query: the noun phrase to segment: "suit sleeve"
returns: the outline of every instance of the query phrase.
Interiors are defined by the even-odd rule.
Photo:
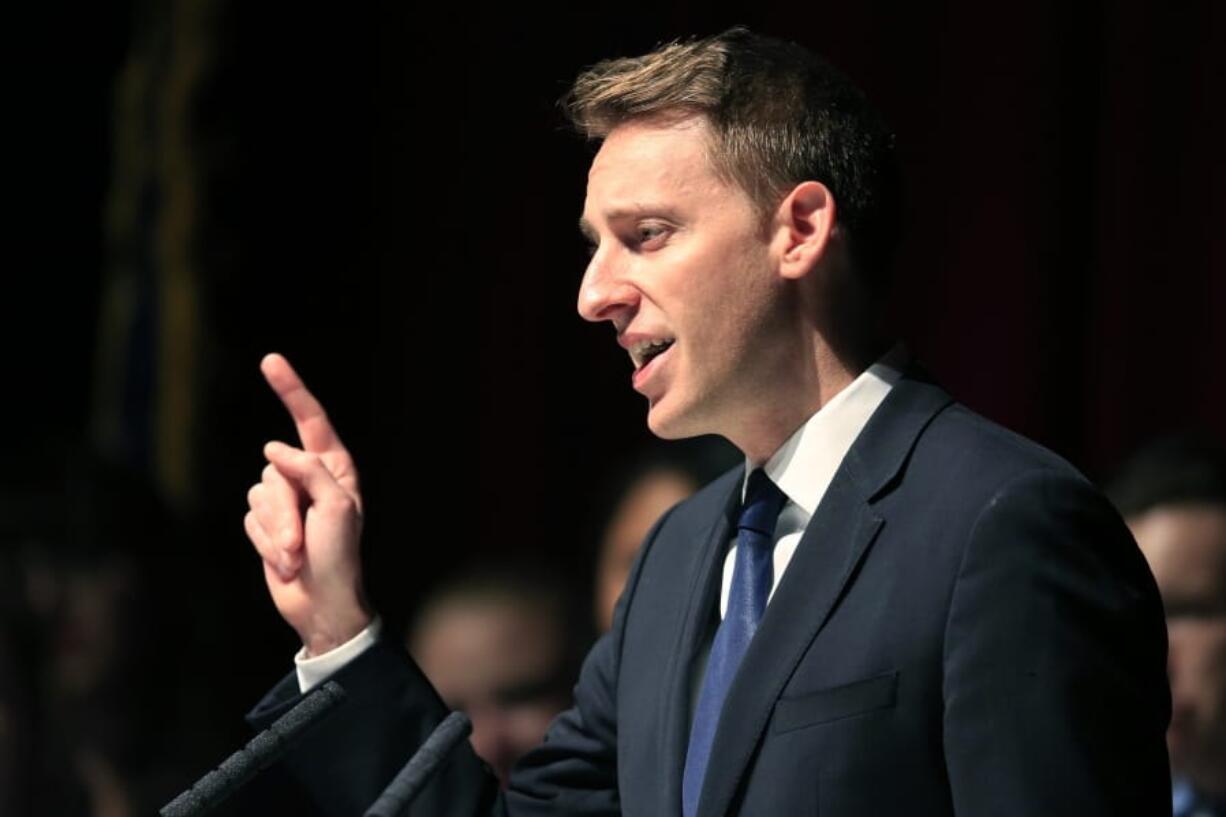
[[[346,701],[306,734],[285,756],[283,767],[318,814],[339,817],[362,815],[448,712],[428,681],[400,646],[383,639],[332,676],[346,692]],[[410,816],[469,817],[505,814],[496,779],[465,742],[455,750],[413,804]],[[256,729],[264,728],[300,700],[296,674],[290,673],[246,717]],[[271,800],[271,793],[264,791],[261,798]]]
[[[416,817],[477,817],[484,815],[523,817],[614,817],[620,813],[617,772],[616,682],[624,618],[648,550],[668,513],[648,534],[616,608],[612,631],[599,640],[585,660],[574,694],[574,705],[553,721],[541,746],[526,755],[514,769],[508,790],[502,793],[493,774],[465,741],[413,804],[410,814]],[[399,645],[382,640],[332,676],[347,692],[347,702],[306,735],[285,757],[285,769],[320,813],[332,817],[353,817],[364,813],[448,711],[427,679]],[[247,717],[254,728],[264,728],[300,700],[296,676],[290,673]]]
[[[483,815],[611,817],[620,813],[617,798],[615,700],[611,677],[613,637],[604,636],[586,657],[572,707],[553,721],[542,745],[528,754],[514,769],[508,791],[500,792],[496,778],[465,741],[416,800],[409,814],[436,817],[477,817]],[[285,770],[320,815],[351,817],[363,814],[448,711],[422,673],[400,646],[382,640],[333,676],[346,692],[346,702],[306,735],[284,758]],[[247,716],[251,726],[262,729],[300,700],[296,678],[291,673]],[[261,799],[275,799],[263,790]]]
[[[1164,736],[1171,709],[1165,671],[1166,635],[1161,603],[1148,568],[1119,516],[1089,484],[1075,476],[1046,471],[1019,476],[996,493],[972,528],[952,594],[944,650],[944,748],[956,814],[963,815],[1096,817],[1171,814],[1170,785]]]
[[[477,817],[481,815],[612,817],[619,814],[616,773],[615,694],[611,682],[613,638],[605,635],[587,656],[575,693],[575,704],[553,721],[542,745],[528,754],[514,769],[508,791],[500,791],[495,776],[464,741],[414,803],[409,815],[439,817]],[[352,817],[363,814],[448,711],[420,670],[400,646],[382,640],[333,676],[346,692],[346,702],[306,735],[284,758],[285,771],[319,814],[331,817]],[[247,717],[253,728],[264,728],[300,700],[295,674],[284,678]],[[276,802],[276,794],[263,790],[261,800]]]

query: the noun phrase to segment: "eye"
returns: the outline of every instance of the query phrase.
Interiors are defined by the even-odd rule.
[[[636,236],[637,242],[640,247],[645,246],[649,249],[660,244],[667,238],[669,231],[668,226],[658,222],[642,222],[636,226]]]

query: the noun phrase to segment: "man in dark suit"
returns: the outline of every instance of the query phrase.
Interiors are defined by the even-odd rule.
[[[1169,813],[1169,783],[1163,735],[1169,713],[1162,611],[1152,579],[1119,516],[1069,464],[958,406],[877,330],[898,214],[892,138],[856,88],[801,48],[733,29],[725,34],[595,66],[579,78],[567,103],[578,128],[602,144],[591,168],[581,227],[593,248],[578,300],[583,318],[609,322],[634,363],[633,387],[648,399],[648,425],[663,438],[720,433],[745,453],[746,463],[670,511],[648,535],[618,606],[612,631],[592,649],[575,690],[575,700],[500,792],[467,747],[458,752],[415,806],[419,814],[682,815],[1147,815]],[[263,481],[251,490],[247,529],[262,557],[274,603],[304,641],[297,668],[251,714],[257,726],[275,717],[321,678],[334,675],[350,693],[350,703],[291,754],[288,764],[327,814],[359,814],[446,711],[414,665],[378,635],[362,596],[357,551],[362,508],[353,465],[318,404],[282,358],[269,356],[263,370],[298,424],[302,448],[270,443]]]

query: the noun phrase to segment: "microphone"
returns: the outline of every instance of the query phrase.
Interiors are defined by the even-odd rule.
[[[196,817],[212,810],[262,770],[273,764],[304,733],[345,700],[345,693],[336,681],[329,681],[314,690],[266,729],[258,734],[243,748],[235,752],[222,763],[160,810],[161,817]]]
[[[472,731],[471,719],[463,712],[452,712],[437,727],[366,812],[365,817],[400,817],[443,761]]]

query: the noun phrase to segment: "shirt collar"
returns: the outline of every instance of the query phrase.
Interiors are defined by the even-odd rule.
[[[901,370],[907,357],[905,349],[899,345],[863,372],[801,425],[763,466],[767,474],[786,496],[809,516],[813,515],[847,452],[893,386],[901,377]],[[747,460],[745,481],[753,467]],[[743,481],[742,494],[743,499],[745,486]]]

